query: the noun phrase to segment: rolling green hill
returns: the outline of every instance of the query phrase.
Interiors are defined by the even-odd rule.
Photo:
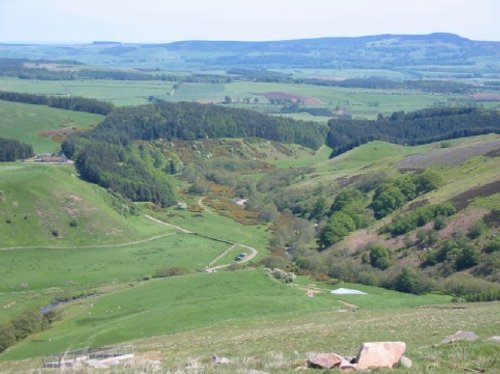
[[[18,162],[0,164],[0,206],[1,216],[0,225],[1,247],[52,246],[76,246],[94,244],[113,244],[142,239],[161,233],[161,229],[139,216],[131,215],[130,208],[126,203],[111,195],[100,187],[83,182],[77,177],[76,172],[71,165],[44,165],[40,163]]]

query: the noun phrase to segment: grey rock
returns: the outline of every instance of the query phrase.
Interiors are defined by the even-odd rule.
[[[229,364],[231,361],[226,357],[220,357],[215,355],[215,356],[212,357],[212,362],[215,364]]]
[[[400,360],[399,363],[400,366],[406,368],[411,368],[412,366],[412,360],[409,358],[403,355]]]
[[[332,368],[341,366],[343,363],[346,364],[349,362],[343,358],[343,357],[335,353],[312,353],[309,355],[308,364],[309,367],[318,368],[330,369]]]
[[[471,331],[458,331],[454,334],[446,337],[441,341],[441,344],[447,344],[462,340],[467,341],[474,341],[480,338],[473,332]]]
[[[492,336],[488,338],[488,341],[491,341],[496,343],[500,343],[500,336]]]

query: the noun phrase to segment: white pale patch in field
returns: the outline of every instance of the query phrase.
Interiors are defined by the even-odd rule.
[[[335,290],[332,290],[331,292],[332,294],[343,295],[366,295],[367,293],[358,290],[343,288],[339,288]]]

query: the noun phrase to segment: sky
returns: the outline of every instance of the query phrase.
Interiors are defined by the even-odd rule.
[[[74,43],[109,40],[124,42],[160,43],[182,40],[276,40],[334,36],[356,36],[380,34],[425,34],[433,32],[450,32],[475,40],[500,40],[500,0],[172,0],[0,0],[0,42]]]

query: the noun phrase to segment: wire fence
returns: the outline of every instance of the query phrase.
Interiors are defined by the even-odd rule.
[[[49,368],[53,368],[69,366],[74,366],[78,363],[88,360],[100,360],[127,355],[133,355],[134,352],[132,344],[125,346],[119,346],[105,347],[93,349],[88,348],[88,349],[75,350],[53,355],[44,356],[43,361],[43,366]]]

